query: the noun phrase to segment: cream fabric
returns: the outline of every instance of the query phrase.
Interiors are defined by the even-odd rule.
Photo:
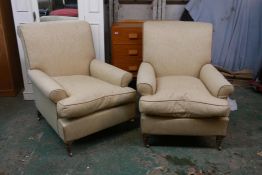
[[[212,30],[212,25],[207,23],[186,22],[176,21],[148,21],[144,23],[143,42],[143,61],[150,63],[153,67],[155,71],[157,77],[167,76],[172,75],[187,75],[191,76],[198,77],[200,72],[201,67],[205,64],[210,63],[211,59],[211,52]]]
[[[90,26],[85,21],[62,21],[31,24],[27,24],[20,26],[19,33],[24,49],[25,55],[29,62],[29,76],[32,81],[36,107],[51,126],[65,142],[72,141],[109,127],[131,119],[135,116],[135,109],[136,91],[128,87],[119,87],[122,86],[127,86],[132,78],[131,74],[109,65],[94,60],[95,54]],[[94,77],[89,76],[91,72]],[[101,80],[94,78],[95,77],[100,78]]]
[[[56,16],[51,15],[47,16],[41,16],[40,18],[40,22],[48,22],[52,21],[67,20],[79,20],[79,18],[77,17],[63,16]]]
[[[68,98],[62,100],[57,103],[57,110],[60,118],[67,118],[82,117],[95,112],[105,109],[110,108],[121,105],[134,102],[136,98],[136,91],[131,88],[127,87],[121,87],[113,85],[95,78],[89,76],[81,75],[75,75],[71,76],[66,76],[54,77],[55,80],[65,89],[69,96]]]
[[[38,110],[50,125],[57,133],[58,135],[59,133],[57,126],[58,117],[57,116],[57,105],[42,93],[42,91],[33,84],[33,88],[35,104]]]
[[[37,87],[33,85],[34,95],[35,102],[38,109],[48,122],[51,126],[63,140],[65,142],[72,141],[99,131],[112,126],[129,120],[135,117],[136,105],[135,103],[131,103],[104,110],[79,118],[70,119],[62,118],[58,119],[56,110],[56,104],[47,98]]]
[[[26,24],[20,26],[19,30],[19,34],[23,44],[26,56],[29,60],[29,65],[30,69],[37,69],[41,70],[50,76],[79,75],[77,74],[88,75],[89,73],[89,65],[91,60],[95,58],[95,52],[92,39],[91,28],[87,22],[76,20],[78,21],[58,21],[38,23]]]
[[[144,114],[142,114],[141,119],[141,127],[142,133],[150,134],[163,135],[182,135],[203,136],[225,136],[227,132],[227,128],[229,120],[229,117],[211,118],[198,119],[194,118],[175,118],[148,116]]]
[[[118,86],[124,87],[128,86],[128,85],[132,79],[132,74],[116,67],[98,60],[93,59],[90,65],[90,75],[101,80],[105,81]]]
[[[210,64],[211,58],[212,25],[207,23],[172,21],[148,21],[144,23],[143,42],[143,63],[139,70],[137,88],[142,95],[139,102],[139,107],[141,114],[141,132],[147,134],[180,135],[211,135],[222,136],[226,135],[227,128],[229,120],[228,116],[230,111],[228,103],[224,98],[234,91],[232,87]],[[151,68],[145,68],[144,63],[151,65]],[[156,81],[154,78],[152,71],[155,73]],[[156,92],[152,93],[155,87]],[[156,82],[154,87],[154,80]]]
[[[200,73],[200,78],[206,86],[211,93],[216,97],[221,98],[226,98],[233,93],[234,89],[233,85],[226,80],[221,73],[217,71],[217,70],[214,66],[210,64],[207,64],[203,66]]]
[[[155,94],[156,90],[156,78],[155,74],[154,69],[149,63],[142,62],[139,68],[137,79],[137,88],[138,92],[142,95],[151,95]]]
[[[204,85],[199,79],[189,76],[167,76],[165,77],[157,78],[157,89],[156,94],[148,96],[141,97],[139,105],[141,113],[144,113],[150,115],[167,116],[171,116],[177,118],[202,118],[217,117],[228,116],[230,110],[228,104],[227,100],[217,98],[211,95]]]
[[[100,111],[97,112],[88,116],[83,117],[75,119],[70,119],[60,118],[58,121],[58,125],[60,136],[65,142],[72,141],[80,138],[86,136],[115,125],[129,120],[135,117],[135,110],[136,106],[135,103],[130,103],[132,104],[128,104]]]
[[[61,100],[68,97],[68,96],[65,90],[52,78],[47,75],[43,72],[39,70],[29,70],[28,73],[29,76],[35,86],[42,91],[43,94],[55,103],[56,103]]]

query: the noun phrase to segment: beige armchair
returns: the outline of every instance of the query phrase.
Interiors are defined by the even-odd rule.
[[[135,117],[135,108],[136,92],[134,89],[127,87],[132,78],[132,74],[95,59],[95,54],[90,27],[88,23],[83,21],[65,21],[61,22],[50,22],[34,24],[26,24],[19,27],[19,34],[22,41],[30,70],[28,72],[30,78],[32,82],[36,107],[40,113],[57,133],[66,144],[69,155],[72,156],[71,145],[73,141],[112,126],[131,119]]]
[[[139,69],[137,80],[137,90],[142,95],[139,102],[139,107],[141,114],[141,128],[144,140],[146,146],[149,146],[148,139],[148,135],[181,135],[204,136],[216,136],[218,148],[221,149],[221,143],[224,136],[226,135],[229,118],[230,109],[226,98],[232,93],[234,89],[232,85],[210,64],[211,58],[212,25],[206,23],[186,22],[164,21],[149,21],[144,23],[143,57],[143,61]]]

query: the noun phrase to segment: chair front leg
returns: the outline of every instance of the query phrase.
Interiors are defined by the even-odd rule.
[[[43,117],[39,110],[37,110],[37,120],[40,121]]]
[[[70,157],[74,156],[73,155],[72,152],[72,147],[73,141],[70,141],[65,143],[67,152]]]
[[[216,136],[216,144],[217,148],[219,151],[222,150],[222,146],[221,145],[223,140],[225,136]]]
[[[145,147],[148,148],[150,147],[149,140],[149,135],[147,134],[142,134],[143,142]]]

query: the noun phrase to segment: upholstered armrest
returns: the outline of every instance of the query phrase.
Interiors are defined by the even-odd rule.
[[[151,95],[155,94],[156,90],[156,78],[155,74],[154,69],[151,65],[151,64],[143,62],[140,66],[139,69],[137,79],[137,88],[138,92],[142,95]]]
[[[56,103],[61,100],[68,97],[68,96],[65,90],[53,79],[43,72],[39,70],[29,70],[28,73],[29,76],[34,85],[46,96],[51,100]]]
[[[132,79],[132,74],[128,72],[111,65],[95,59],[91,61],[90,68],[90,72],[91,76],[118,86],[124,87],[128,86],[128,85]]]
[[[233,93],[234,89],[233,85],[225,79],[223,75],[218,71],[217,70],[214,66],[210,64],[207,64],[203,66],[200,72],[200,78],[204,84],[205,84],[208,89],[215,97],[222,98],[226,98],[231,94]]]

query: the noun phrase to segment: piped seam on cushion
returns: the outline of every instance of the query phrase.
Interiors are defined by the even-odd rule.
[[[177,113],[173,112],[167,113],[158,113],[155,115],[156,114],[152,114],[149,112],[143,112],[146,114],[153,116],[158,116],[156,117],[164,115],[170,115],[165,117],[178,118],[187,118],[196,119],[200,118],[198,119],[207,118],[225,118],[229,116],[214,116],[208,117],[202,116],[201,118],[201,115],[195,113],[189,112],[185,112]],[[172,115],[178,115],[180,114],[188,114],[191,116],[187,117],[179,117],[169,116]],[[197,117],[190,117],[192,116],[199,116]]]
[[[124,93],[120,94],[109,95],[98,98],[88,101],[74,104],[66,105],[61,104],[61,102],[58,102],[61,106],[66,107],[67,106],[71,106],[83,104],[92,102],[98,100],[99,100],[106,97],[115,96],[123,95],[135,93],[137,91],[133,91],[133,92]]]
[[[179,101],[184,102],[188,102],[197,103],[210,105],[215,106],[229,106],[227,105],[219,105],[207,103],[202,102],[192,101],[178,100],[169,100],[157,101],[153,101],[141,100],[139,101],[148,102],[153,102],[153,103],[155,102],[159,103],[166,102],[170,102],[174,101],[178,102]]]

